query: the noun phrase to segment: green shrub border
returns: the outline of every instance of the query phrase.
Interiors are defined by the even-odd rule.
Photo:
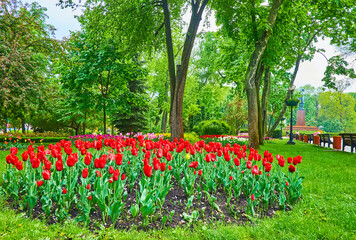
[[[58,142],[62,140],[62,139],[69,140],[70,140],[69,137],[24,137],[20,139],[16,138],[17,137],[12,137],[12,140],[9,139],[9,137],[0,137],[0,143],[4,143],[5,141],[14,143],[12,142],[15,140],[19,143],[27,143],[29,142],[28,139],[32,140],[30,141],[34,141],[37,143],[41,142],[42,139],[42,143],[49,143]],[[28,141],[25,141],[26,140]]]

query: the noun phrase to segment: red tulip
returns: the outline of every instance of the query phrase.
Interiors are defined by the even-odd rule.
[[[50,170],[44,170],[42,173],[42,175],[44,179],[45,180],[49,180],[50,178],[51,173]]]
[[[289,186],[289,184],[290,183],[286,182],[286,186]]]
[[[256,165],[254,165],[251,171],[253,175],[255,175],[256,176],[259,172],[258,166]]]
[[[287,161],[288,161],[289,164],[291,164],[293,160],[292,157],[288,157]]]
[[[73,167],[78,160],[78,154],[76,153],[69,155],[67,159],[67,164],[69,167]]]
[[[247,168],[250,169],[251,169],[252,165],[252,162],[251,161],[247,161]]]
[[[160,164],[160,168],[162,172],[165,171],[166,165],[167,164],[163,162],[161,163]]]
[[[286,166],[285,165],[285,160],[283,158],[278,160],[278,164],[282,167]]]
[[[44,162],[45,169],[50,170],[51,168],[51,162],[47,160]]]
[[[195,169],[198,167],[198,163],[196,160],[194,163],[194,161],[190,163],[189,167],[191,167]]]
[[[197,173],[195,169],[194,171],[194,175]]]
[[[86,165],[90,165],[91,164],[92,154],[89,152],[87,152],[85,156],[84,162]]]
[[[25,151],[22,153],[22,157],[23,161],[27,161],[28,160],[28,156],[29,156],[27,151]]]
[[[109,183],[113,183],[113,181],[114,181],[112,177],[110,178],[109,179]]]
[[[147,177],[151,177],[152,173],[152,166],[146,165],[145,164],[143,171],[144,169],[144,173]]]
[[[91,200],[92,200],[92,196],[89,196],[88,199]]]
[[[291,173],[295,172],[296,169],[295,166],[291,165],[289,166],[289,170]]]
[[[230,161],[230,154],[224,154],[224,158],[226,161]]]
[[[65,193],[66,195],[67,191],[64,187],[62,191],[64,195]]]
[[[113,176],[113,180],[116,181],[117,181],[120,175],[120,173],[118,169],[114,171]]]
[[[153,168],[156,170],[160,169],[160,163],[158,159],[158,158],[155,157],[153,160]]]
[[[90,190],[90,183],[89,185],[88,183],[86,188],[89,190]]]
[[[83,178],[87,178],[88,174],[88,168],[84,168],[82,172],[82,176]]]
[[[199,170],[198,172],[198,176],[199,174],[201,177],[202,173],[202,170]]]
[[[239,166],[240,164],[240,162],[238,158],[234,158],[234,162],[236,166]]]
[[[113,166],[110,166],[109,169],[109,174],[113,174],[114,173],[114,169]]]
[[[232,181],[233,180],[233,176],[230,176],[230,178],[228,178]]]
[[[96,175],[97,177],[101,177],[101,172],[97,170],[96,173]]]
[[[253,193],[251,196],[251,200],[254,201],[255,201],[255,195]]]
[[[157,150],[157,158],[162,158],[163,154],[162,149],[160,148],[158,149]]]
[[[272,164],[268,162],[265,164],[265,170],[266,172],[270,172],[272,167]]]
[[[57,160],[55,164],[56,166],[56,170],[60,172],[61,171],[63,170],[63,162],[59,160]]]
[[[15,164],[15,165],[18,171],[19,169],[21,171],[23,168],[23,162],[21,161],[17,161]]]
[[[125,180],[126,177],[124,172],[121,176],[121,179],[122,181]]]
[[[36,169],[37,168],[38,168],[40,164],[40,160],[36,158],[34,158],[33,161],[31,161],[32,168]]]
[[[18,148],[16,147],[12,147],[10,151],[12,153],[10,154],[17,155],[18,151]]]
[[[115,156],[115,161],[118,166],[122,165],[123,158],[123,154],[119,153],[118,152]]]
[[[37,180],[37,185],[38,187],[42,186],[44,182],[41,180]]]
[[[172,157],[172,154],[169,152],[168,152],[166,157],[167,161],[171,161]]]
[[[168,168],[170,172],[172,170],[172,166],[169,165]]]

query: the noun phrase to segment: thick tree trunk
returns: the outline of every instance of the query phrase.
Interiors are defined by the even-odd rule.
[[[248,102],[248,126],[249,142],[249,146],[255,148],[259,148],[259,138],[258,111],[258,96],[257,91],[256,80],[255,80],[260,60],[267,46],[268,41],[271,35],[273,27],[277,17],[279,9],[282,3],[282,0],[273,0],[268,19],[269,29],[264,30],[259,40],[255,45],[255,49],[251,57],[246,74],[245,79],[245,85],[247,94]]]
[[[265,70],[264,81],[264,86],[262,96],[261,110],[262,114],[262,136],[264,137],[267,130],[267,102],[269,101],[270,93],[270,70],[268,66]]]
[[[172,38],[171,34],[170,17],[168,4],[167,0],[163,0],[162,4],[164,12],[164,18],[166,38],[167,51],[168,61],[168,65],[170,80],[171,105],[170,112],[170,117],[169,121],[171,129],[171,138],[173,141],[176,137],[178,139],[183,138],[184,133],[183,124],[183,101],[185,85],[191,53],[201,18],[203,12],[209,0],[197,1],[191,3],[192,7],[192,13],[190,21],[183,48],[181,60],[181,64],[177,66],[176,73],[175,69]]]
[[[277,127],[281,121],[287,109],[286,101],[290,98],[291,93],[288,89],[287,95],[286,95],[283,107],[278,117],[272,126],[269,130],[267,135],[270,136],[271,136],[273,132]],[[290,89],[294,84],[294,80],[295,81],[301,60],[301,59],[302,56],[300,54],[297,58],[295,65],[295,67],[289,86]]]

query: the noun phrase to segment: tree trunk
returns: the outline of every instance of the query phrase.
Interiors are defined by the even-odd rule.
[[[261,80],[263,76],[264,70],[264,64],[261,63],[258,72],[257,70],[256,80],[255,78],[256,84],[257,101],[258,107],[258,125],[259,143],[261,145],[263,145],[263,141],[262,124],[262,114],[261,109],[260,92]]]
[[[107,104],[103,103],[103,119],[104,129],[104,133],[102,134],[106,134],[106,105]]]
[[[269,101],[270,93],[270,70],[268,66],[265,70],[264,81],[264,86],[262,96],[261,110],[262,114],[262,135],[264,138],[267,128],[267,102]]]
[[[168,113],[167,111],[163,111],[162,118],[162,122],[161,129],[162,133],[166,133],[167,131],[167,121]]]
[[[208,2],[208,0],[192,2],[192,13],[182,52],[181,64],[177,66],[176,73],[175,70],[175,66],[174,59],[172,38],[171,34],[170,17],[169,9],[167,0],[163,0],[162,4],[164,12],[164,18],[166,38],[167,51],[170,82],[170,104],[171,102],[170,111],[170,117],[169,121],[171,129],[171,140],[183,138],[184,133],[183,124],[183,116],[182,112],[183,108],[183,101],[185,85],[191,53],[202,14]]]
[[[271,136],[274,130],[275,130],[282,119],[287,109],[286,101],[290,98],[291,92],[288,90],[284,103],[283,107],[278,117],[272,126],[269,130],[267,134],[269,136]],[[295,81],[301,60],[301,59],[302,56],[300,54],[297,58],[295,65],[295,67],[289,86],[290,89],[294,84],[294,80]]]
[[[268,20],[269,28],[264,30],[258,42],[256,43],[254,52],[251,56],[245,78],[245,85],[247,94],[248,102],[248,126],[249,142],[249,146],[258,149],[260,144],[259,143],[259,135],[258,128],[259,130],[258,119],[258,102],[257,98],[258,96],[257,92],[258,90],[256,84],[256,76],[260,60],[267,46],[268,41],[271,35],[273,27],[277,17],[279,9],[282,3],[282,0],[275,0],[272,2],[272,6],[269,13]]]
[[[25,134],[25,120],[23,117],[21,120],[22,129],[22,133]]]
[[[85,111],[85,114],[84,119],[85,117],[83,124],[83,135],[85,135],[86,129],[86,124],[87,114]]]
[[[160,109],[158,115],[156,117],[155,126],[157,126],[160,120],[160,115],[161,115],[163,111],[164,110]]]

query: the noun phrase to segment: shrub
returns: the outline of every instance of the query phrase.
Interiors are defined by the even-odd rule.
[[[230,127],[225,121],[219,120],[207,120],[201,122],[193,128],[195,132],[196,132],[200,135],[205,135],[203,134],[210,135],[217,135],[228,134],[230,131]]]
[[[277,138],[275,139],[280,138],[281,134],[281,130],[274,130],[271,136],[273,138]]]

